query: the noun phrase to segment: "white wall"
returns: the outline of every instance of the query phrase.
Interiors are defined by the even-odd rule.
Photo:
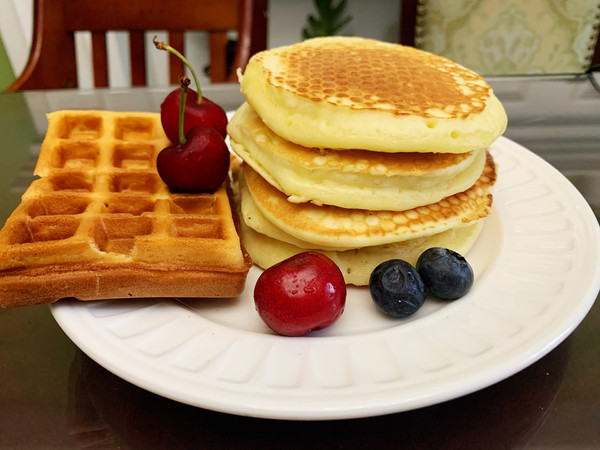
[[[399,0],[348,0],[347,13],[353,16],[352,21],[340,34],[367,37],[396,42],[398,37]],[[32,0],[0,0],[0,32],[15,73],[20,74],[26,64],[31,44],[32,26]],[[294,43],[302,39],[302,29],[306,23],[306,18],[309,13],[315,14],[313,2],[309,0],[270,0],[269,4],[268,46],[272,47]],[[111,86],[124,87],[129,85],[129,62],[127,54],[127,36],[123,33],[110,33],[106,40],[109,54],[109,82]],[[155,32],[149,32],[147,38],[148,68],[148,83],[152,86],[160,86],[168,83],[166,52],[155,51],[150,39]],[[189,33],[184,51],[201,79],[200,83],[209,83],[201,73],[208,60],[206,35],[202,33]],[[77,33],[76,44],[80,87],[84,89],[92,87],[90,38],[89,33]],[[160,39],[165,39],[164,33],[158,33]]]
[[[399,26],[399,16],[400,2],[396,0],[347,0],[347,13],[354,18],[339,34],[359,36],[394,42],[398,42]],[[291,44],[302,39],[302,30],[306,24],[306,18],[308,14],[316,14],[313,2],[309,0],[269,0],[269,47]]]

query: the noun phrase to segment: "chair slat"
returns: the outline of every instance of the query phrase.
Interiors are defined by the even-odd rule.
[[[182,61],[177,57],[175,55],[169,54],[169,79],[171,84],[179,84],[179,77],[184,74],[184,65]],[[180,32],[169,32],[169,40],[168,44],[182,52],[184,48],[184,34]]]
[[[216,82],[223,81],[226,79],[227,71],[226,51],[227,47],[227,33],[223,32],[211,33],[209,37],[210,65],[209,70],[209,74],[211,81]]]
[[[108,71],[106,41],[106,36],[104,32],[95,31],[91,33],[92,45],[92,56],[94,79],[94,83],[96,87],[108,87]]]
[[[146,68],[145,45],[145,33],[142,31],[132,31],[129,35],[130,56],[131,66],[131,82],[132,86],[146,86]]]

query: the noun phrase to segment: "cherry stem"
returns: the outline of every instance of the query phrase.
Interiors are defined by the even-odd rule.
[[[162,50],[168,51],[176,56],[187,66],[191,73],[194,79],[197,90],[198,96],[197,104],[201,104],[203,99],[200,85],[198,79],[194,70],[185,57],[178,51],[169,45],[164,42],[157,40],[157,36],[155,35],[152,41],[157,49]]]
[[[186,141],[184,130],[184,118],[185,106],[187,98],[187,91],[189,84],[190,86],[191,80],[186,76],[181,76],[179,80],[180,84],[180,97],[179,120],[179,139],[180,145],[184,145]]]

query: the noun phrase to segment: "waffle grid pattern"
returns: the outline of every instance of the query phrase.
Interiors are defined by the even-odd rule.
[[[4,272],[48,266],[52,271],[63,265],[72,265],[75,271],[94,264],[124,264],[142,267],[148,265],[170,270],[248,271],[233,218],[225,185],[213,194],[172,194],[156,172],[156,156],[160,150],[170,144],[164,135],[158,113],[120,113],[101,111],[61,111],[50,114],[48,129],[35,170],[36,179],[24,193],[21,203],[10,216],[0,234],[1,268]]]

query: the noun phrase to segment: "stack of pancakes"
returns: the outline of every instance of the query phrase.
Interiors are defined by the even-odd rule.
[[[507,121],[505,111],[489,85],[477,74],[446,59],[413,48],[361,38],[332,37],[311,39],[294,45],[260,52],[251,59],[239,81],[247,102],[236,111],[228,126],[232,149],[244,160],[239,176],[239,207],[242,218],[242,239],[254,262],[264,269],[300,251],[316,250],[329,255],[340,267],[348,283],[365,286],[374,267],[382,261],[398,257],[414,264],[422,251],[433,246],[442,246],[466,254],[481,231],[483,220],[490,212],[496,169],[488,148],[504,131]]]

